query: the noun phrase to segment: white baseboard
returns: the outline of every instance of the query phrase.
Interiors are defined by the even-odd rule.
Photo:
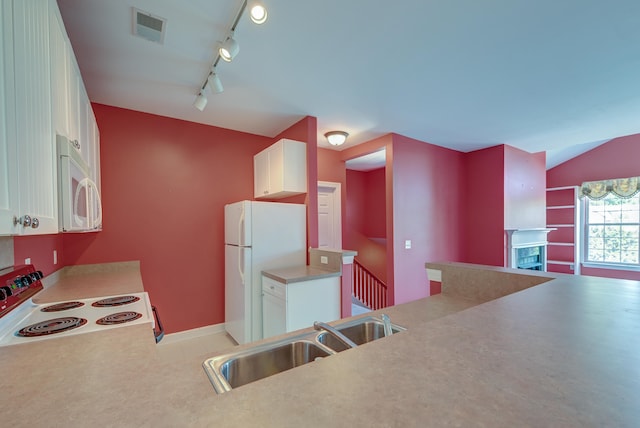
[[[185,340],[191,339],[195,339],[201,337],[225,332],[225,323],[219,324],[206,326],[184,331],[168,334],[166,334],[162,340],[157,344],[159,345],[176,343]]]

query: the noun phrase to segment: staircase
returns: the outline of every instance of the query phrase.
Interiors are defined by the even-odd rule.
[[[354,260],[353,267],[353,286],[352,293],[356,299],[363,303],[370,309],[375,310],[383,308],[387,306],[387,285],[373,274],[356,260]]]

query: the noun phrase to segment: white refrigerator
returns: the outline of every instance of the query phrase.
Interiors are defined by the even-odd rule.
[[[261,274],[262,270],[295,266],[306,264],[306,205],[296,204],[251,201],[242,201],[236,203],[225,205],[225,330],[240,344],[262,339],[262,297]]]

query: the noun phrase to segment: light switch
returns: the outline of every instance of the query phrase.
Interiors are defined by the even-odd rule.
[[[411,240],[405,240],[405,249],[411,249],[411,247],[412,243]]]

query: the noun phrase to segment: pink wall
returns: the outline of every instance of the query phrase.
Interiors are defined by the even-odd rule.
[[[318,179],[317,144],[317,120],[315,117],[307,116],[276,136],[273,140],[273,143],[283,138],[290,139],[307,143],[307,194],[279,200],[281,202],[305,203],[307,206],[307,243],[309,247],[316,248],[318,245],[318,191],[317,183]]]
[[[532,154],[510,146],[504,146],[504,205],[505,209],[504,224],[504,229],[533,228],[546,227],[546,154],[543,152]]]
[[[140,260],[143,280],[153,304],[158,307],[168,333],[224,322],[224,261],[223,208],[226,203],[253,198],[253,155],[272,143],[271,139],[244,133],[101,105],[93,105],[101,135],[102,194],[104,209],[103,231],[99,233],[64,235],[65,264],[82,264],[132,260]]]
[[[348,187],[347,198],[347,212],[344,230],[345,240],[345,248],[358,250],[357,260],[367,269],[382,281],[387,283],[387,241],[375,241],[370,238],[386,238],[386,202],[385,167],[374,174],[382,178],[382,182],[375,183],[371,178],[372,172],[366,172],[347,170],[346,174]],[[371,235],[370,226],[371,221],[370,217],[375,217],[383,223],[376,226],[382,229],[375,231],[380,235]],[[372,195],[375,195],[376,203],[374,210],[379,212],[372,216]],[[374,185],[381,187],[374,189]]]
[[[253,199],[253,155],[280,138],[289,138],[308,142],[309,195],[291,198],[293,202],[306,203],[310,212],[317,213],[316,119],[305,117],[274,139],[97,104],[93,106],[101,133],[101,158],[102,196],[104,208],[103,231],[99,233],[14,237],[14,251],[17,264],[27,256],[46,273],[53,271],[51,250],[58,249],[60,262],[58,266],[132,260],[140,260],[143,280],[153,304],[158,307],[168,333],[224,322],[224,263],[223,212],[225,204],[244,199]],[[308,224],[309,244],[317,243],[317,216],[310,216]]]
[[[46,276],[54,272],[64,266],[64,248],[62,235],[56,234],[51,235],[23,236],[16,236],[13,238],[14,246],[14,264],[19,265],[24,264],[26,258],[31,258],[31,263]],[[57,251],[58,262],[55,266],[53,263],[53,250]]]
[[[351,204],[347,199],[347,227],[350,229],[343,232],[349,249],[357,250],[360,258],[366,259],[367,268],[386,282],[388,289],[388,305],[394,305],[394,261],[392,257],[387,257],[386,254],[393,254],[393,203],[387,203],[385,208],[386,226],[386,242],[383,249],[380,244],[376,244],[358,231],[364,228],[359,224],[354,227],[353,222],[362,222],[366,213],[359,215],[353,212],[349,212]],[[393,141],[392,133],[381,137],[341,151],[343,161],[355,158],[381,150],[386,148],[385,185],[386,201],[392,201],[393,183],[392,171],[393,151],[392,147]],[[348,180],[347,185],[347,198],[351,197],[365,188],[363,182],[359,188],[352,188]],[[384,259],[387,267],[378,269]],[[364,208],[364,201],[360,206]]]
[[[628,136],[616,138],[581,155],[550,169],[547,173],[547,181],[548,187],[555,187],[579,185],[583,182],[615,178],[640,176],[640,133]]]
[[[545,227],[546,223],[546,157],[544,152],[532,154],[507,145],[500,145],[465,154],[465,199],[464,204],[466,213],[464,231],[465,262],[501,266],[506,265],[506,240],[505,229],[532,228]]]
[[[458,190],[463,188],[464,181],[462,153],[426,143],[393,133],[393,156],[392,160],[393,176],[393,236],[387,236],[393,242],[394,276],[394,300],[396,304],[406,302],[430,295],[429,285],[424,264],[428,261],[448,260],[459,261],[461,257],[460,232],[464,214],[461,208],[463,199],[466,195]],[[411,249],[405,249],[405,240],[412,240]]]
[[[547,187],[577,186],[586,181],[592,181],[606,179],[640,176],[640,133],[629,136],[616,138],[581,155],[559,165],[547,171]],[[640,272],[582,267],[581,274],[585,275],[625,279],[640,280]]]
[[[464,194],[462,205],[465,212],[463,246],[465,252],[463,262],[474,263],[498,266],[504,266],[504,176],[504,146],[501,145],[464,154],[465,175],[464,184],[460,192]]]
[[[365,235],[374,238],[386,239],[386,212],[385,208],[386,204],[386,168],[369,171],[364,173],[366,198],[364,202],[366,215],[364,218],[364,230]]]

